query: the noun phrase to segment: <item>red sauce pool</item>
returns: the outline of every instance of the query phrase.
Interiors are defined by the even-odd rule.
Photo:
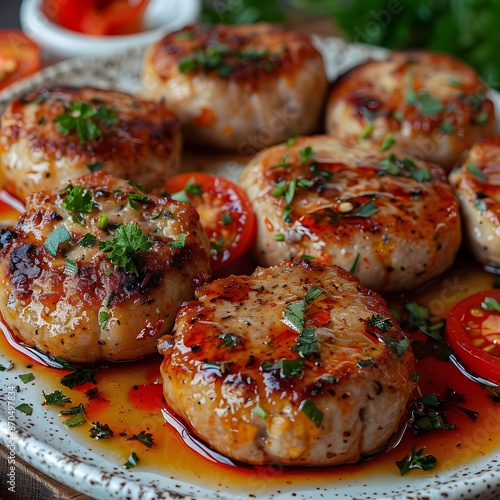
[[[394,482],[401,476],[395,463],[409,453],[412,445],[418,448],[425,446],[425,453],[436,455],[438,462],[436,468],[426,472],[413,470],[408,475],[433,477],[438,472],[456,467],[498,450],[500,441],[500,402],[496,402],[490,393],[465,377],[451,364],[428,357],[418,363],[419,387],[422,394],[435,392],[442,397],[448,386],[465,395],[464,407],[480,413],[474,423],[460,410],[451,407],[446,416],[457,428],[450,431],[432,431],[423,436],[415,436],[412,430],[406,431],[401,441],[395,448],[358,464],[319,468],[289,468],[278,466],[249,467],[228,465],[218,461],[178,422],[166,423],[161,411],[165,406],[162,396],[159,368],[161,357],[156,355],[131,363],[109,366],[96,373],[97,384],[90,384],[71,390],[59,384],[61,377],[68,372],[45,366],[43,356],[34,356],[34,350],[20,346],[7,330],[3,329],[5,334],[0,336],[0,349],[18,367],[24,367],[35,375],[37,387],[49,394],[58,389],[71,398],[73,406],[84,403],[88,424],[62,430],[83,445],[102,452],[106,459],[121,467],[133,451],[141,459],[135,470],[154,471],[163,475],[202,486],[235,493],[252,493],[257,496],[279,491],[291,491],[303,488],[324,490],[356,480],[368,485],[371,480]],[[464,297],[481,290],[493,287],[493,277],[471,262],[471,258],[465,255],[465,260],[461,261],[443,277],[421,291],[392,298],[389,302],[392,307],[399,308],[400,304],[413,299],[429,308],[436,321],[445,317],[453,305]],[[96,441],[89,436],[91,422],[107,423],[114,433],[112,438]],[[134,439],[141,431],[153,435],[151,449]],[[7,210],[2,213],[0,204],[0,224],[12,218],[13,213]],[[53,406],[44,409],[57,415],[61,408]],[[61,422],[68,416],[61,416]]]

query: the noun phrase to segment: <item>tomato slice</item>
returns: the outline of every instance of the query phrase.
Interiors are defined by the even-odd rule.
[[[446,322],[446,338],[450,346],[465,366],[476,374],[496,384],[500,384],[500,290],[492,289],[477,293],[466,298],[454,306],[449,315]]]
[[[0,90],[15,82],[20,78],[34,73],[41,68],[41,52],[39,46],[26,37],[20,30],[0,30]]]
[[[251,204],[243,190],[228,179],[199,172],[178,174],[166,180],[159,190],[179,201],[189,202],[199,213],[201,222],[209,238],[211,247],[211,260],[212,270],[216,272],[228,266],[236,261],[246,253],[254,241],[256,234],[256,218]]]
[[[141,21],[147,6],[150,0],[57,0],[57,14],[54,19],[63,27],[70,30],[95,36],[116,35],[135,33],[141,30]]]

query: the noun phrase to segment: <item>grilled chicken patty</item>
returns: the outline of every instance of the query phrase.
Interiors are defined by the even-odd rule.
[[[159,350],[165,357],[161,367],[165,399],[172,409],[184,418],[195,433],[224,455],[240,461],[255,464],[276,463],[306,465],[330,465],[356,460],[362,455],[379,450],[397,429],[413,387],[410,377],[415,367],[415,359],[401,330],[380,296],[360,285],[359,280],[342,269],[304,260],[294,260],[269,268],[258,268],[252,276],[231,276],[207,284],[196,290],[196,300],[184,304],[179,310],[173,334],[164,336],[159,342]]]
[[[257,216],[258,230],[253,252],[257,263],[265,266],[274,265],[292,256],[299,257],[305,254],[326,263],[335,264],[354,272],[365,286],[386,293],[411,289],[422,284],[446,270],[453,262],[461,240],[460,216],[457,202],[441,168],[387,152],[381,153],[377,148],[360,144],[350,147],[329,136],[297,138],[294,144],[276,146],[260,153],[245,168],[239,182],[247,193]]]
[[[163,103],[148,102],[120,92],[86,87],[82,88],[59,87],[51,89],[44,89],[12,102],[2,116],[0,124],[0,176],[7,190],[22,200],[33,192],[55,188],[101,167],[117,177],[139,182],[149,189],[179,169],[182,142],[180,123],[172,112],[166,109]]]
[[[496,128],[493,102],[486,95],[487,89],[473,68],[449,55],[422,52],[393,52],[386,61],[370,61],[350,71],[335,84],[329,97],[326,119],[326,130],[335,137],[355,143],[362,137],[380,146],[390,133],[396,139],[398,147],[411,157],[439,163],[448,170],[452,168],[462,152],[473,144],[478,138],[494,135]]]
[[[313,46],[308,37],[282,27],[263,23],[249,25],[228,26],[221,24],[212,27],[192,26],[168,35],[151,47],[146,54],[143,73],[143,87],[148,98],[166,98],[167,104],[179,117],[183,124],[185,137],[188,142],[213,146],[248,154],[285,140],[293,133],[310,134],[317,125],[327,88],[327,82],[321,55]]]
[[[450,182],[454,189],[459,202],[464,224],[466,242],[477,260],[482,263],[496,268],[500,268],[500,138],[496,137],[483,140],[475,144],[463,158],[460,163],[449,175]]]
[[[98,172],[70,182],[66,189],[36,193],[27,198],[26,211],[13,228],[3,229],[0,235],[0,274],[3,285],[0,289],[0,311],[7,325],[20,340],[45,352],[75,362],[94,362],[100,360],[128,360],[154,352],[158,338],[172,329],[177,309],[182,302],[192,298],[195,287],[206,279],[210,270],[208,240],[200,224],[197,212],[187,204],[146,195],[134,187],[103,172]]]

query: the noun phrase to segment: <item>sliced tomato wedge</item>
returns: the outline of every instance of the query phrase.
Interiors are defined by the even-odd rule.
[[[460,361],[475,374],[500,385],[500,290],[492,289],[477,293],[466,298],[454,306],[449,315],[446,322],[446,339]]]
[[[142,18],[150,0],[56,0],[57,5],[55,21],[65,28],[77,32],[98,36],[126,34],[140,32]]]
[[[6,87],[21,78],[34,73],[41,68],[41,52],[39,46],[26,37],[20,30],[0,30],[0,90]]]
[[[209,237],[211,248],[211,260],[212,270],[216,272],[230,265],[242,257],[249,249],[256,237],[256,219],[251,204],[243,190],[228,179],[199,172],[178,174],[166,180],[159,191],[179,201],[189,202],[199,213],[201,223]]]

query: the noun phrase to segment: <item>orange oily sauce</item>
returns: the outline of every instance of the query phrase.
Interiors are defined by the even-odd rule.
[[[316,468],[271,466],[252,467],[227,465],[201,456],[192,449],[199,444],[191,433],[184,428],[184,439],[166,423],[161,411],[165,406],[162,396],[159,368],[161,358],[158,354],[135,362],[110,366],[99,371],[96,376],[97,384],[86,384],[71,390],[61,385],[59,379],[69,371],[50,368],[43,365],[43,356],[34,357],[34,350],[19,345],[9,332],[0,336],[0,348],[17,367],[24,367],[35,375],[37,386],[47,394],[59,389],[73,401],[64,408],[84,403],[87,422],[77,427],[65,428],[62,424],[69,416],[61,416],[61,429],[86,448],[90,447],[115,465],[121,466],[134,451],[140,460],[134,471],[151,471],[174,479],[221,491],[243,494],[265,495],[275,491],[314,490],[323,491],[356,480],[364,484],[396,481],[400,474],[395,462],[409,453],[412,445],[418,449],[425,446],[425,453],[436,455],[437,467],[427,472],[412,470],[408,476],[433,477],[437,473],[463,464],[497,450],[500,439],[500,402],[495,402],[491,395],[461,374],[453,365],[428,357],[418,363],[417,368],[420,375],[419,388],[423,395],[434,391],[442,398],[448,386],[465,395],[464,408],[480,412],[474,423],[460,410],[452,408],[446,413],[447,420],[458,427],[452,431],[431,431],[423,436],[415,436],[412,430],[407,430],[398,446],[369,460],[358,464]],[[420,291],[392,298],[389,303],[396,309],[406,301],[415,300],[429,308],[436,321],[445,317],[456,302],[477,291],[492,288],[493,276],[482,270],[466,255],[443,277]],[[97,440],[91,438],[89,432],[93,422],[107,424],[114,433],[113,437]],[[57,414],[63,406],[42,406],[42,396],[38,401],[32,401],[35,410]],[[142,432],[153,435],[151,448],[133,438]],[[6,210],[2,213],[4,222],[14,216]]]

